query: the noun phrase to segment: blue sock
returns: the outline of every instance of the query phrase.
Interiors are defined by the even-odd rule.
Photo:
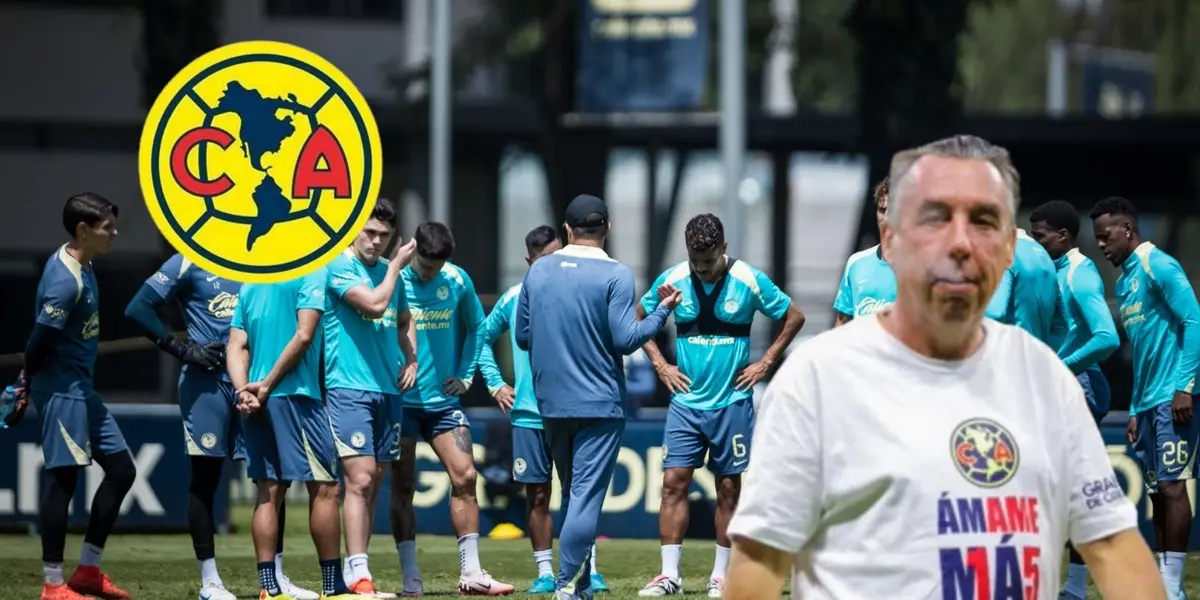
[[[267,591],[269,595],[280,595],[280,590],[276,579],[275,566],[275,562],[273,561],[259,562],[257,565],[261,589]]]
[[[1069,565],[1068,576],[1064,589],[1069,593],[1080,598],[1086,598],[1087,594],[1088,566],[1073,563]]]
[[[342,562],[340,557],[332,559],[320,561],[323,591],[325,595],[347,594],[348,590],[342,572],[341,566]]]

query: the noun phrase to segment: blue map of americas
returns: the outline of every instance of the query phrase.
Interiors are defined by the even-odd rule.
[[[251,224],[246,243],[246,250],[252,250],[254,243],[290,214],[291,205],[282,188],[262,164],[263,154],[278,152],[283,142],[295,133],[296,128],[290,115],[276,116],[277,109],[297,106],[295,96],[289,94],[289,101],[265,97],[258,91],[248,87],[237,81],[231,81],[227,86],[213,114],[234,113],[240,118],[240,127],[236,137],[241,141],[240,147],[254,169],[264,173],[264,178],[251,194],[258,211]]]

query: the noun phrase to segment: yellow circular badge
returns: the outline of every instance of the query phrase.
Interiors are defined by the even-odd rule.
[[[157,98],[146,120],[140,141],[139,170],[141,187],[149,212],[162,234],[185,257],[213,273],[240,282],[276,282],[296,278],[324,266],[350,243],[368,219],[381,186],[382,154],[377,124],[365,99],[344,74],[320,56],[291,44],[256,41],[227,45],[198,58],[176,75]]]

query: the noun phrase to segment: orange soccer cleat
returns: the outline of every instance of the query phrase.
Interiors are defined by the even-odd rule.
[[[94,596],[103,600],[129,600],[133,597],[127,592],[115,585],[107,574],[103,574],[96,566],[81,566],[77,567],[67,584],[70,588],[79,593]]]
[[[48,583],[44,583],[41,594],[40,600],[89,600],[89,598],[78,593],[65,584],[52,585]]]

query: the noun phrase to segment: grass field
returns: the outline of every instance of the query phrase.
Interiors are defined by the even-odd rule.
[[[122,535],[110,537],[102,567],[137,600],[187,600],[197,598],[199,573],[188,535]],[[605,540],[598,543],[598,565],[613,590],[604,597],[614,600],[631,599],[659,568],[658,543],[651,540]],[[37,537],[22,535],[1,535],[0,542],[0,598],[16,600],[37,599],[41,586],[40,545]],[[218,565],[226,586],[241,598],[257,598],[258,588],[252,546],[248,531],[249,508],[239,506],[233,513],[239,532],[217,538]],[[419,556],[427,596],[454,596],[458,574],[457,545],[452,537],[421,536],[418,540]],[[534,573],[529,540],[501,541],[485,539],[479,543],[483,565],[499,579],[517,585],[516,598],[532,597],[520,593],[529,586]],[[310,590],[319,588],[319,570],[305,519],[291,517],[305,514],[299,505],[295,511],[290,510],[285,553],[285,570],[292,579]],[[698,540],[684,543],[683,572],[689,598],[706,597],[703,589],[712,565],[713,542]],[[390,535],[375,538],[371,544],[372,571],[380,590],[397,592],[402,588],[397,557]],[[1192,556],[1187,567],[1189,597],[1200,598],[1200,558]],[[67,544],[67,576],[72,572],[83,536],[71,535]],[[1095,591],[1088,598],[1101,598]]]

